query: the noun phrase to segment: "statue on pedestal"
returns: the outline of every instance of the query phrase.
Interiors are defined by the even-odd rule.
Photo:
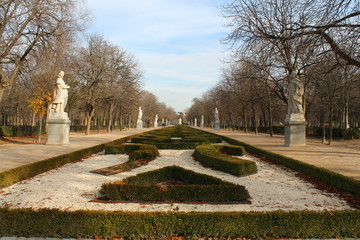
[[[65,107],[66,107],[68,96],[68,89],[71,87],[65,83],[63,79],[64,75],[64,72],[62,71],[61,70],[57,76],[56,83],[56,87],[54,91],[54,99],[52,103],[51,104],[50,111],[57,113],[60,112],[64,112]]]
[[[48,125],[48,137],[47,144],[69,144],[70,126],[71,122],[67,114],[64,110],[66,106],[68,97],[68,90],[70,87],[63,81],[64,74],[61,70],[57,76],[56,83],[56,87],[54,91],[54,99],[49,108],[50,111],[49,118],[47,121]]]
[[[303,84],[297,75],[295,71],[292,71],[289,76],[288,97],[288,113],[285,120],[285,146],[306,146],[306,121],[305,119],[303,105],[302,106],[303,100],[304,88]]]

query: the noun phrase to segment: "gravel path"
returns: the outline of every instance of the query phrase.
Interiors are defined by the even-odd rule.
[[[282,210],[286,211],[295,210],[340,210],[351,209],[344,200],[339,199],[336,195],[322,192],[309,183],[302,180],[295,176],[295,172],[264,162],[250,155],[243,156],[243,158],[255,161],[259,170],[257,174],[243,177],[236,177],[226,173],[209,169],[202,166],[192,158],[193,150],[160,150],[160,157],[146,165],[131,171],[111,176],[103,176],[89,171],[125,162],[129,159],[127,155],[106,155],[98,154],[79,162],[68,164],[62,167],[39,175],[31,179],[20,182],[0,191],[0,206],[14,208],[56,208],[70,211],[83,209],[94,210],[152,211],[171,211],[175,209],[182,211],[266,211]],[[124,203],[108,204],[88,202],[97,196],[97,192],[103,183],[115,181],[144,172],[172,165],[177,165],[190,170],[214,176],[224,180],[245,186],[250,193],[252,204],[222,204],[218,205],[208,204],[154,204]]]

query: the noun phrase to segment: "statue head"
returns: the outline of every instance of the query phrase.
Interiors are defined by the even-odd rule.
[[[59,78],[63,78],[64,76],[64,71],[60,71],[57,76]]]

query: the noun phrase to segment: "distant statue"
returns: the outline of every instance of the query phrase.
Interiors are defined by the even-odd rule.
[[[61,70],[57,76],[56,83],[56,87],[54,91],[54,99],[51,105],[50,110],[53,112],[64,112],[65,107],[66,107],[68,96],[68,89],[71,87],[65,83],[63,79],[64,75],[64,72],[62,71]]]
[[[202,129],[204,126],[204,115],[201,115],[201,119],[200,126]]]
[[[139,107],[138,120],[142,120],[143,113],[141,107]]]
[[[157,128],[158,126],[158,114],[155,115],[154,127]]]
[[[215,108],[214,116],[215,120],[215,121],[219,121],[219,113],[217,108]]]
[[[197,127],[197,118],[195,118],[194,122],[194,126]]]
[[[302,99],[304,92],[304,88],[303,84],[296,74],[294,70],[290,75],[289,78],[290,81],[288,89],[288,114],[304,113],[303,107],[302,104],[303,99]]]

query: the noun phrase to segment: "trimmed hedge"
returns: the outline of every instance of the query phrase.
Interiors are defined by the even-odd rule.
[[[157,147],[153,145],[145,144],[123,144],[121,145],[109,144],[105,146],[105,154],[124,154],[129,153],[140,150],[150,150],[156,153],[156,156],[160,155],[159,154]]]
[[[215,143],[219,143],[222,141],[221,137],[216,136],[210,133],[206,133],[202,131],[188,127],[182,126],[174,126],[163,129],[159,129],[148,132],[140,135],[131,139],[131,143],[139,143],[155,145],[160,149],[195,149],[195,147],[202,144]],[[180,139],[171,139],[173,138],[182,138]]]
[[[142,159],[145,160],[154,160],[159,154],[157,147],[155,145],[141,144],[130,144],[116,145],[112,144],[110,145],[106,145],[105,148],[105,154],[128,154],[129,156],[129,160],[130,162]]]
[[[242,148],[237,146],[221,145],[202,145],[197,147],[196,148],[194,154],[196,160],[207,166],[236,176],[240,176],[252,174],[257,172],[256,162],[233,157],[229,155],[223,154],[215,150],[217,150],[232,153],[243,155],[246,151]]]
[[[152,171],[147,172],[131,177],[127,178],[120,182],[109,183],[103,184],[99,192],[102,199],[117,201],[140,201],[163,202],[238,202],[247,201],[250,197],[248,191],[242,186],[221,180],[217,178],[203,174],[201,174],[175,166],[171,166]],[[173,180],[184,182],[184,185],[172,185],[166,186],[156,185],[159,183],[168,181]]]
[[[248,152],[256,154],[263,156],[276,163],[287,167],[291,169],[305,174],[313,178],[321,181],[325,183],[333,186],[345,191],[360,195],[360,181],[340,174],[329,170],[324,168],[317,167],[313,165],[288,157],[256,147],[252,145],[230,138],[225,136],[217,135],[222,137],[223,140],[229,143],[234,145],[243,146]]]
[[[140,150],[134,151],[129,154],[129,162],[135,161],[138,160],[152,160],[156,159],[156,158],[159,154],[157,150],[155,151],[148,149],[144,150]]]
[[[68,238],[94,238],[98,237],[105,238],[144,239],[157,239],[172,236],[183,236],[188,239],[204,238],[208,237],[229,238],[323,238],[355,238],[360,237],[360,211],[343,211],[325,212],[305,211],[285,212],[281,211],[269,212],[193,212],[190,213],[180,212],[127,212],[117,211],[113,212],[97,211],[80,211],[68,212],[52,209],[33,210],[29,209],[11,209],[0,208],[0,236],[22,236]]]

